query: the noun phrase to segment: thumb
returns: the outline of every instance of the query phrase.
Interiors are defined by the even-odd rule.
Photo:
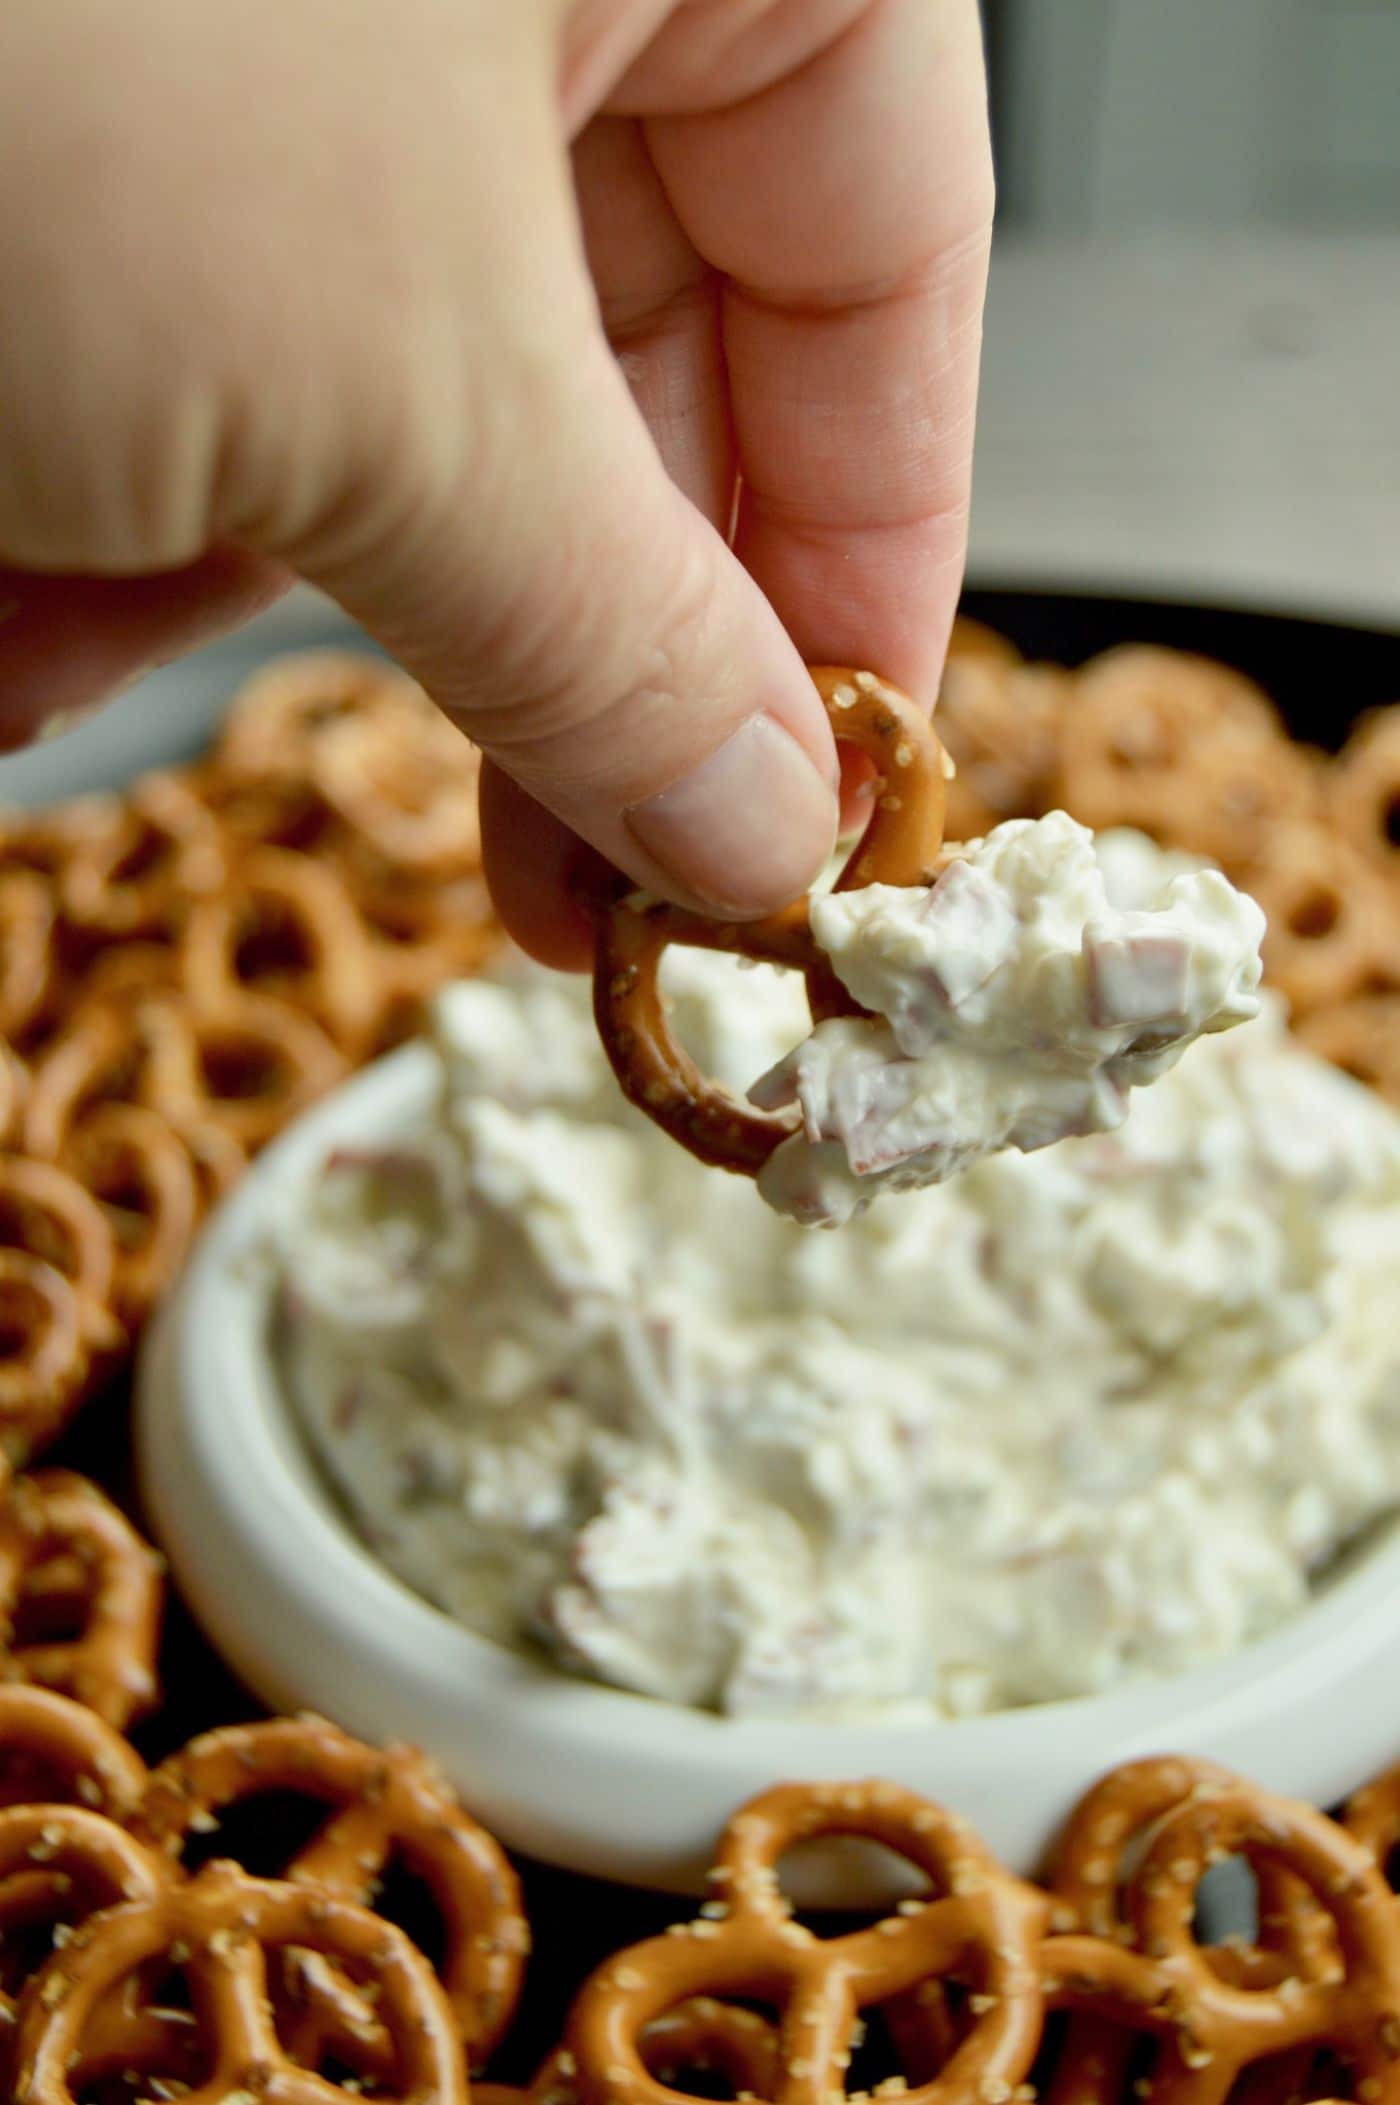
[[[394,446],[391,466],[372,465],[371,510],[339,514],[333,544],[322,535],[291,557],[405,663],[474,742],[532,798],[644,886],[736,919],[770,912],[807,888],[835,844],[838,776],[834,742],[811,680],[771,607],[715,529],[671,483],[604,338],[576,244],[568,243],[553,282],[541,284],[532,266],[527,299],[485,325],[478,311],[463,386],[469,429],[435,428],[431,442]],[[531,829],[521,827],[518,853],[527,855]]]

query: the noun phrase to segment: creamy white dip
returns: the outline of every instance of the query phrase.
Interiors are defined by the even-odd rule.
[[[278,1351],[315,1452],[358,1527],[391,1569],[477,1632],[548,1653],[567,1669],[661,1697],[738,1714],[961,1714],[1100,1690],[1225,1654],[1297,1610],[1332,1553],[1400,1496],[1400,1121],[1379,1100],[1291,1044],[1275,1012],[1192,1048],[1111,1133],[979,1160],[959,1178],[872,1208],[835,1235],[813,1236],[767,1208],[747,1180],[703,1168],[623,1103],[597,1042],[583,983],[536,973],[451,989],[437,1012],[441,1099],[419,1131],[334,1155],[285,1230]],[[701,1063],[741,1090],[808,1028],[799,988],[779,974],[689,952],[673,960],[678,1023]],[[1142,841],[1101,848],[1120,902],[1158,898],[1164,860]]]
[[[1153,883],[1141,866],[1131,900],[1114,900],[1089,830],[1059,811],[1038,820],[1012,820],[973,844],[929,888],[876,885],[813,899],[810,924],[841,982],[870,1015],[824,1022],[748,1092],[763,1109],[800,1108],[803,1129],[781,1145],[758,1179],[767,1202],[809,1225],[839,1225],[887,1190],[906,1191],[946,1180],[979,1157],[1012,1146],[1028,1153],[1070,1137],[1114,1129],[1126,1115],[1129,1090],[1158,1080],[1198,1037],[1230,1028],[1257,1014],[1265,918],[1257,905],[1212,867],[1162,866]]]

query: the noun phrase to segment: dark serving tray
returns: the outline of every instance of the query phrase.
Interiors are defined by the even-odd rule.
[[[1400,636],[1288,617],[1142,601],[972,589],[965,595],[964,612],[1004,633],[1028,655],[1072,664],[1120,642],[1154,642],[1215,657],[1251,675],[1273,695],[1297,737],[1334,749],[1344,740],[1350,722],[1365,708],[1400,698]],[[522,2010],[494,2073],[502,2080],[523,2080],[556,2040],[573,1990],[601,1958],[688,1912],[680,1902],[593,1883],[537,1865],[521,1865],[536,1947]],[[134,1735],[144,1755],[155,1760],[199,1730],[259,1714],[256,1702],[233,1680],[180,1607],[171,1602],[161,1664],[166,1699],[160,1712]],[[124,1383],[93,1403],[44,1461],[93,1475],[140,1520],[130,1467],[128,1392]],[[238,1834],[252,1868],[273,1872],[286,1836],[270,1808],[262,1832]]]

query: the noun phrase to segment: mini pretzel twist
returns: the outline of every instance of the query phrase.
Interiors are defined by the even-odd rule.
[[[795,1127],[789,1114],[763,1112],[739,1103],[701,1073],[669,1028],[658,978],[663,953],[672,943],[715,950],[802,970],[814,1019],[863,1013],[838,982],[810,934],[808,894],[764,921],[723,923],[633,894],[599,902],[593,1001],[600,1037],[623,1091],[634,1104],[703,1162],[753,1176]],[[867,673],[839,667],[816,667],[811,671],[837,738],[868,756],[877,772],[874,815],[836,883],[841,890],[871,884],[914,885],[932,882],[937,872],[946,796],[945,756],[925,716],[905,694]]]
[[[69,1280],[54,1266],[19,1249],[0,1247],[0,1454],[10,1463],[21,1462],[56,1436],[88,1393],[93,1366],[88,1312]]]
[[[19,1041],[45,1010],[58,973],[54,905],[51,885],[36,873],[22,868],[6,867],[0,878],[0,1037],[12,1045]]]
[[[102,1207],[112,1230],[115,1250],[112,1306],[127,1328],[138,1328],[176,1277],[191,1246],[204,1203],[199,1172],[191,1149],[158,1113],[145,1107],[112,1103],[99,1106],[74,1129],[65,1152],[64,1165]]]
[[[720,2078],[734,2097],[771,2098],[781,2071],[777,2035],[772,2025],[752,2010],[699,1996],[671,2010],[648,2026],[639,2039],[639,2051],[648,2073],[662,2085],[675,2088],[685,2079]],[[548,2058],[528,2088],[491,2084],[472,2084],[473,2105],[577,2105],[577,2064],[571,2051],[562,2047]]]
[[[764,2094],[778,2105],[825,2105],[844,2083],[859,2013],[934,1980],[956,1979],[973,1987],[973,2020],[937,2077],[906,2092],[921,2105],[1010,2097],[1029,2071],[1040,2037],[1042,2009],[1037,1959],[1044,1900],[1003,1870],[962,1823],[894,1785],[872,1783],[853,1787],[783,1785],[745,1806],[726,1831],[714,1877],[719,1900],[700,1921],[625,1951],[594,1974],[575,2005],[566,2036],[584,2105],[675,2105],[676,2097],[649,2070],[644,2044],[649,2027],[695,1997],[742,1998],[772,2006],[778,2015],[780,2067]],[[932,1898],[909,1902],[869,1927],[823,1940],[796,1921],[778,1885],[777,1864],[788,1848],[821,1835],[855,1835],[879,1842],[919,1868],[933,1885]]]
[[[44,1689],[17,1685],[0,1685],[0,1806],[28,1803],[75,1803],[124,1824],[133,1815],[147,1786],[147,1769],[137,1753],[121,1735],[88,1707]]]
[[[230,884],[191,908],[181,945],[184,987],[197,1005],[216,1010],[226,999],[251,991],[289,1001],[323,1027],[343,1051],[353,1057],[367,1049],[380,996],[375,963],[363,926],[346,888],[330,866],[283,849],[267,848],[250,851],[240,862]]]
[[[1081,1930],[1113,1943],[1131,1945],[1134,1930],[1122,1907],[1132,1859],[1160,1821],[1195,1794],[1247,1788],[1227,1770],[1202,1758],[1165,1756],[1125,1763],[1096,1783],[1080,1800],[1060,1836],[1050,1879],[1053,1930]],[[1304,1883],[1276,1865],[1261,1862],[1256,1873],[1259,1945],[1204,1946],[1205,1959],[1223,1979],[1240,1987],[1272,1987],[1295,1973],[1315,1979],[1334,1967],[1337,1954],[1329,1920],[1314,1904]],[[1046,2105],[1115,2105],[1125,2089],[1136,2043],[1135,2032],[1093,2014],[1070,2017]],[[1310,2053],[1291,2063],[1289,2074],[1302,2075]]]
[[[262,1792],[294,1792],[332,1808],[325,1824],[287,1865],[285,1877],[356,1902],[370,1901],[390,1860],[398,1857],[429,1888],[447,1935],[441,1976],[473,2062],[484,2059],[503,2032],[517,2000],[528,1936],[514,1873],[493,1839],[464,1811],[425,1758],[409,1748],[370,1748],[322,1720],[303,1717],[216,1730],[194,1741],[154,1771],[133,1831],[176,1861],[191,1833],[207,1831],[228,1806]],[[302,2048],[319,2034],[374,2044],[373,2030],[333,1980],[301,1970]]]
[[[121,797],[94,798],[69,808],[74,820],[74,842],[61,877],[60,894],[65,918],[77,927],[108,941],[169,933],[192,898],[216,888],[225,875],[227,850],[213,816],[174,772],[160,772],[143,778]]]
[[[288,1003],[259,994],[237,993],[204,1005],[154,999],[142,1018],[148,1050],[142,1085],[142,1099],[169,1116],[179,1131],[218,1128],[248,1153],[256,1152],[298,1114],[343,1078],[348,1064],[317,1024]]]
[[[313,779],[320,794],[350,830],[355,842],[391,869],[426,880],[446,880],[481,867],[481,846],[478,813],[480,754],[419,689],[407,685],[395,694],[385,694],[371,710],[333,724],[319,742],[312,761]]]
[[[11,1933],[45,1928],[70,1928],[110,1905],[153,1898],[169,1882],[168,1866],[111,1820],[85,1807],[36,1803],[0,1808],[0,2019],[12,2023],[16,2006],[15,1989],[30,1969],[23,1951],[13,1956],[5,1947]]]
[[[54,1470],[14,1479],[0,1509],[0,1675],[70,1695],[117,1729],[151,1708],[157,1697],[156,1661],[163,1600],[163,1563],[93,1483],[69,1471]]]
[[[116,1263],[116,1248],[112,1229],[100,1206],[75,1178],[56,1165],[15,1155],[0,1155],[0,1247],[19,1251],[52,1267],[64,1277],[77,1299],[84,1341],[92,1353],[113,1352],[122,1342],[121,1327],[111,1311]]]
[[[323,740],[343,724],[410,697],[421,704],[421,689],[394,666],[364,654],[321,650],[277,658],[254,674],[233,697],[215,754],[215,765],[224,779],[269,785],[288,784],[299,790],[315,782],[317,759]]]
[[[1225,1782],[1188,1798],[1158,1822],[1122,1896],[1132,1947],[1085,1935],[1052,1935],[1041,1948],[1044,1992],[1049,2006],[1087,2013],[1158,2041],[1146,2097],[1155,2105],[1222,2105],[1242,2072],[1286,2054],[1333,2051],[1351,2068],[1362,2095],[1384,2105],[1400,2096],[1400,1922],[1392,1897],[1361,1844],[1317,1812],[1235,1782]],[[1301,1881],[1336,1936],[1337,1962],[1313,1978],[1294,1973],[1268,1986],[1228,1979],[1215,1951],[1196,1942],[1193,1925],[1197,1886],[1209,1865],[1231,1854]]]
[[[88,2067],[105,2009],[128,1983],[174,1969],[187,1979],[199,2029],[200,2074],[184,2094],[188,2105],[231,2105],[246,2098],[268,2105],[334,2105],[346,2095],[341,2087],[293,2061],[278,2036],[268,1992],[270,1961],[290,1948],[322,1952],[368,1993],[393,2047],[392,2089],[379,2092],[397,2105],[467,2105],[467,2081],[449,2007],[428,1965],[403,1933],[360,1908],[310,1887],[250,1879],[232,1865],[215,1863],[188,1884],[170,1884],[151,1897],[110,1909],[81,1926],[32,1981],[22,1998],[15,2040],[13,2105],[79,2105],[75,2085]]]

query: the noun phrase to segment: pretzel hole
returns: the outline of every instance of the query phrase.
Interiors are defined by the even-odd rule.
[[[75,1559],[55,1557],[25,1573],[11,1616],[10,1645],[18,1651],[30,1646],[72,1643],[86,1635],[91,1617],[91,1582]]]
[[[638,2043],[641,2058],[652,2078],[680,2096],[728,2103],[743,2093],[761,2098],[768,2094],[768,2086],[760,2078],[778,2035],[779,2014],[775,2007],[752,1998],[705,1996],[676,2005],[653,2021]],[[702,2021],[702,2010],[715,2013],[712,2026]],[[693,2010],[696,2022],[684,2022]]]
[[[866,1836],[837,1834],[797,1841],[785,1849],[776,1866],[779,1888],[799,1920],[815,1935],[823,1939],[843,1935],[868,1923],[876,1912],[896,1906],[900,1900],[930,1897],[932,1887],[926,1874],[896,1850]],[[852,1908],[849,1897],[859,1895],[861,1906]]]
[[[249,1792],[246,1796],[214,1809],[215,1826],[207,1831],[192,1831],[185,1836],[179,1859],[191,1877],[210,1860],[232,1860],[255,1878],[283,1879],[292,1860],[334,1816],[335,1806],[302,1792],[266,1790]]]
[[[232,963],[237,979],[248,986],[300,979],[313,969],[316,961],[312,945],[298,916],[279,901],[260,901],[250,910],[235,942]]]
[[[252,1036],[232,1035],[204,1041],[199,1052],[201,1073],[209,1096],[218,1102],[257,1101],[283,1094],[292,1079],[291,1065],[279,1049]]]
[[[388,1858],[370,1900],[375,1913],[402,1930],[439,1973],[445,1965],[448,1953],[447,1929],[440,1909],[428,1882],[398,1850]]]
[[[1333,933],[1341,921],[1343,909],[1339,894],[1317,886],[1306,893],[1290,910],[1286,924],[1290,934],[1303,941],[1323,940]]]
[[[142,829],[134,843],[118,857],[107,874],[108,885],[134,885],[161,874],[168,874],[166,866],[174,862],[181,844],[157,827],[147,826]]]
[[[1218,1944],[1235,1937],[1253,1944],[1259,1931],[1258,1881],[1253,1867],[1244,1856],[1231,1856],[1207,1867],[1196,1888],[1191,1933],[1200,1945]]]

